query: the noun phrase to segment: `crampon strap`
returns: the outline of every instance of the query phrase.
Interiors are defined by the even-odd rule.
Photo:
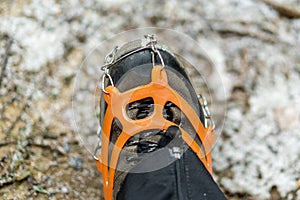
[[[195,153],[210,173],[212,173],[212,163],[210,150],[215,140],[215,132],[209,125],[206,129],[201,122],[199,117],[194,110],[185,99],[169,86],[166,70],[161,65],[155,65],[152,70],[151,81],[149,84],[140,86],[121,93],[115,86],[109,86],[104,89],[108,92],[104,94],[104,98],[107,104],[107,107],[102,128],[102,141],[101,154],[97,154],[97,164],[98,170],[103,174],[104,196],[106,200],[111,200],[113,197],[114,179],[119,158],[121,151],[128,140],[142,131],[155,129],[166,130],[171,126],[177,126],[180,130],[184,141]],[[176,124],[164,118],[163,113],[164,106],[167,102],[171,102],[177,106],[187,117],[199,137],[203,147],[201,148],[197,143],[193,137],[182,128]],[[126,113],[126,108],[128,104],[149,97],[153,98],[154,104],[154,109],[150,116],[140,119],[134,120],[128,117]],[[122,125],[122,130],[113,147],[111,153],[109,151],[110,138],[112,123],[114,118],[118,119]],[[204,148],[205,152],[201,149]]]

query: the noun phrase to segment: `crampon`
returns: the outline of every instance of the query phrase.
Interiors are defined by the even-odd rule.
[[[102,173],[104,192],[105,200],[120,199],[224,199],[223,195],[211,177],[212,169],[211,149],[215,139],[214,124],[212,120],[205,100],[201,95],[197,95],[185,70],[184,60],[175,54],[165,45],[157,41],[154,35],[147,35],[144,39],[132,41],[124,45],[120,48],[116,47],[107,55],[103,67],[102,88],[103,92],[100,102],[100,117],[101,129],[99,133],[100,141],[95,153],[95,157],[98,169]]]

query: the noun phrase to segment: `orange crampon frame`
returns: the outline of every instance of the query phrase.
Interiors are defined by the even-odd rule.
[[[215,139],[215,132],[209,125],[206,129],[201,122],[199,117],[190,105],[176,91],[172,89],[168,83],[168,79],[166,71],[161,65],[153,66],[151,77],[152,80],[149,84],[137,87],[121,93],[115,86],[109,86],[105,88],[104,98],[107,104],[107,109],[105,114],[104,121],[102,128],[102,140],[101,155],[97,154],[97,164],[98,170],[103,174],[104,196],[106,200],[113,200],[114,178],[121,150],[129,139],[133,136],[145,130],[157,129],[164,130],[171,126],[177,126],[180,130],[184,141],[195,153],[210,173],[212,173],[211,155],[210,151]],[[163,113],[164,105],[168,102],[173,102],[188,118],[201,141],[205,152],[203,152],[200,146],[196,142],[193,137],[182,128],[163,117]],[[154,110],[152,114],[146,118],[135,120],[129,118],[126,113],[126,108],[129,103],[146,98],[149,97],[154,99]],[[122,131],[115,143],[112,149],[111,158],[109,161],[109,140],[111,132],[111,125],[114,118],[118,119],[122,125]]]

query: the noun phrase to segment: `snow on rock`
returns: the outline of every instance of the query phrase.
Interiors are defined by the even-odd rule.
[[[50,63],[62,57],[64,53],[64,42],[67,37],[68,29],[67,25],[60,19],[61,12],[60,5],[53,0],[40,2],[35,0],[23,8],[23,16],[7,16],[5,20],[6,23],[1,23],[0,28],[0,32],[7,34],[22,48],[23,61],[20,66],[24,71],[37,72],[48,63]]]
[[[22,17],[12,17],[8,19],[10,26],[5,26],[0,27],[0,31],[6,33],[11,36],[18,45],[22,47],[22,54],[24,59],[20,66],[23,69],[27,71],[37,72],[49,62],[53,62],[62,56],[64,52],[64,48],[63,41],[66,36],[66,31],[62,30],[51,31],[43,29],[37,22],[31,19]]]
[[[255,69],[256,79],[246,79],[254,76],[248,72],[245,80],[241,85],[250,93],[249,102],[249,109],[244,108],[234,104],[230,104],[228,111],[226,124],[224,129],[224,133],[227,137],[220,140],[214,154],[215,165],[216,172],[230,171],[231,176],[220,178],[221,183],[228,190],[233,193],[238,192],[251,194],[260,199],[266,199],[270,198],[270,189],[275,186],[282,197],[286,197],[289,192],[298,190],[297,184],[300,174],[300,148],[298,144],[300,140],[300,103],[300,88],[296,86],[300,84],[299,74],[294,73],[296,61],[294,57],[283,56],[282,51],[288,51],[288,55],[292,53],[298,47],[284,46],[280,48],[269,45],[262,46],[258,55],[253,50],[257,49],[258,44],[252,43],[251,46],[246,40],[230,45],[236,45],[248,49],[249,57],[256,56],[255,60],[250,62],[249,68]]]
[[[226,73],[226,69],[225,56],[221,49],[217,44],[217,43],[212,41],[206,40],[201,40],[200,39],[199,44],[205,51],[208,57],[212,60],[214,67],[213,72],[211,76],[208,81],[209,86],[215,93],[214,97],[219,101],[225,101],[229,97],[225,94],[229,94],[232,88],[232,84],[230,74]],[[220,87],[219,83],[223,85]]]

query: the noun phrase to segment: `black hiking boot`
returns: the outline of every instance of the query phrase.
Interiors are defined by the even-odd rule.
[[[216,200],[225,198],[211,176],[212,169],[210,149],[215,139],[213,128],[210,122],[207,108],[201,104],[184,69],[182,58],[174,54],[164,45],[157,42],[153,35],[144,37],[145,39],[133,41],[113,50],[106,58],[103,80],[103,94],[100,104],[101,109],[100,118],[102,126],[101,139],[101,153],[97,155],[97,166],[103,176],[104,196],[106,200],[114,199],[123,200],[128,199],[161,200],[170,199],[175,200],[180,199],[201,199]]]

